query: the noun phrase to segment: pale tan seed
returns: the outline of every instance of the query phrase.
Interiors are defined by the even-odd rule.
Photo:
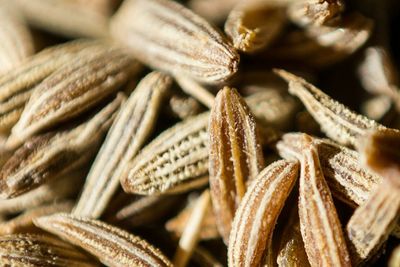
[[[32,138],[16,151],[3,167],[0,172],[0,196],[3,198],[10,198],[18,196],[37,187],[47,181],[81,166],[90,160],[95,154],[111,124],[117,112],[125,98],[121,93],[110,103],[101,110],[86,121],[75,127],[62,131],[49,132]]]
[[[173,262],[175,267],[185,267],[190,259],[191,256],[199,240],[199,237],[205,216],[207,212],[211,207],[210,191],[207,188],[200,196],[196,201],[194,208],[188,220],[178,244],[175,254]]]
[[[189,8],[207,20],[217,25],[225,21],[229,13],[240,0],[222,0],[218,1],[212,0],[189,0],[188,3]]]
[[[55,234],[73,244],[81,247],[98,258],[103,263],[109,266],[173,266],[167,258],[157,249],[142,239],[121,229],[93,219],[81,218],[68,214],[61,213],[36,219],[35,224],[45,230]]]
[[[91,10],[87,8],[83,8],[78,4],[73,1],[67,0],[14,0],[15,4],[28,22],[31,25],[54,33],[63,35],[67,37],[103,37],[108,35],[108,18],[100,13]]]
[[[92,166],[82,193],[74,209],[73,214],[85,217],[98,218],[102,214],[108,203],[118,187],[120,178],[125,168],[136,155],[147,139],[156,123],[161,104],[172,82],[171,77],[159,72],[154,72],[149,74],[142,80],[122,107],[109,132]]]
[[[166,222],[165,227],[168,231],[174,234],[174,236],[179,237],[183,234],[184,229],[188,222],[190,216],[194,211],[195,208],[194,201],[189,199],[189,202],[185,208],[176,216],[172,218]],[[206,211],[203,219],[202,226],[200,230],[199,237],[202,241],[203,240],[215,239],[220,237],[216,224],[216,219],[212,209],[211,208]]]
[[[97,262],[90,257],[73,246],[54,237],[47,235],[20,234],[18,235],[8,235],[0,237],[0,261],[3,266],[27,266],[31,267],[38,266],[60,266],[83,267],[87,267],[100,266]]]
[[[240,205],[235,214],[229,239],[228,256],[228,262],[229,266],[258,266],[264,262],[268,266],[272,266],[272,249],[271,244],[273,231],[279,215],[298,177],[299,165],[297,162],[293,162],[282,160],[273,163],[264,169],[253,181],[249,187]]]
[[[114,93],[133,75],[139,70],[138,65],[123,49],[110,45],[106,45],[97,53],[90,53],[77,59],[56,71],[36,87],[34,93],[27,104],[17,124],[13,127],[11,135],[6,145],[10,147],[16,147],[27,138],[45,129],[49,128],[76,117],[98,104]]]
[[[218,93],[213,107],[210,114],[209,123],[209,168],[211,196],[214,210],[216,216],[218,229],[225,243],[228,244],[229,235],[234,214],[240,203],[246,191],[248,181],[254,179],[265,165],[258,131],[255,120],[244,100],[235,89],[225,87]]]
[[[301,0],[299,1],[293,1],[288,7],[287,13],[290,19],[297,24],[301,26],[320,25],[325,25],[333,22],[331,21],[337,19],[343,11],[345,6],[343,0]]]
[[[340,103],[334,100],[317,88],[307,82],[303,79],[283,70],[276,70],[276,73],[289,82],[289,92],[299,97],[310,113],[320,125],[322,130],[328,136],[339,143],[346,144],[355,145],[356,140],[368,130],[373,129],[385,129],[385,127],[369,119],[350,110]]]
[[[10,220],[0,223],[0,235],[12,234],[23,233],[31,233],[38,229],[33,225],[33,219],[39,217],[61,212],[71,212],[73,205],[73,201],[65,201],[58,203],[54,203],[37,207],[26,211],[20,215]]]
[[[377,189],[372,192],[370,197],[366,202],[356,209],[346,226],[347,233],[346,233],[349,240],[349,246],[352,253],[352,260],[354,265],[358,265],[367,262],[381,247],[387,239],[389,235],[393,230],[400,215],[400,188],[399,184],[395,185],[386,179],[379,186]]]
[[[3,75],[7,71],[12,69],[18,66],[34,53],[33,40],[28,27],[16,9],[5,0],[0,0],[0,16],[1,20],[0,37],[0,75]]]
[[[300,225],[298,212],[298,208],[294,205],[291,209],[288,220],[289,221],[285,221],[284,228],[280,238],[279,245],[279,249],[277,253],[277,263],[279,267],[286,267],[290,266],[297,267],[308,267],[310,266],[304,246],[304,242],[303,242],[300,229]]]
[[[232,41],[235,48],[246,53],[254,53],[266,47],[275,40],[285,25],[286,21],[286,17],[285,10],[283,6],[272,1],[252,0],[242,0],[231,10],[224,26],[225,31]]]
[[[36,85],[42,81],[57,69],[76,58],[78,58],[87,53],[97,53],[99,49],[104,49],[104,45],[102,42],[90,40],[78,40],[48,48],[34,55],[27,60],[20,66],[6,73],[0,77],[0,131],[8,131],[18,120],[24,108],[25,104],[29,99]]]
[[[334,196],[339,199],[349,204],[354,207],[362,204],[367,200],[371,192],[382,181],[381,177],[362,167],[359,163],[359,153],[355,151],[334,143],[328,140],[314,137],[310,137],[317,149],[320,163],[324,176]],[[283,158],[292,159],[301,159],[303,134],[297,133],[289,133],[282,136],[282,140],[277,143],[276,147],[279,153]]]
[[[170,128],[162,133],[146,146],[141,151],[128,166],[123,176],[121,176],[121,183],[124,190],[129,193],[145,194],[149,195],[159,193],[165,193],[172,189],[190,184],[197,179],[206,176],[208,171],[207,126],[209,114],[210,113],[206,112],[181,122]],[[187,190],[191,188],[183,188]],[[205,183],[209,182],[206,179]]]
[[[300,227],[307,255],[311,266],[351,266],[350,257],[347,248],[342,229],[330,192],[322,172],[318,157],[318,153],[316,148],[309,137],[305,135],[303,143],[301,163],[300,188],[299,191],[299,207]]]
[[[78,193],[85,177],[86,173],[80,170],[74,172],[65,174],[61,177],[53,179],[37,188],[30,191],[15,198],[4,200],[0,200],[0,214],[6,214],[15,213],[34,208],[47,203],[52,203],[74,195]]]
[[[180,4],[170,0],[126,0],[112,20],[111,27],[113,36],[122,43],[128,46],[135,57],[149,66],[174,74],[181,74],[199,80],[207,82],[217,82],[226,80],[238,70],[239,55],[221,34],[205,20]]]

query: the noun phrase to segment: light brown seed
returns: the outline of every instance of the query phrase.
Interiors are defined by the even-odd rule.
[[[211,196],[214,210],[216,216],[218,229],[225,243],[228,244],[229,235],[233,218],[236,210],[245,193],[248,181],[254,179],[262,169],[264,165],[264,161],[258,132],[255,120],[248,107],[242,98],[235,89],[226,87],[218,93],[209,118],[209,167]]]
[[[350,110],[340,103],[334,100],[317,88],[307,82],[303,79],[283,70],[276,70],[277,73],[289,83],[289,92],[299,97],[310,113],[320,125],[327,136],[340,143],[355,145],[356,140],[368,130],[373,129],[385,129],[385,127],[369,119]]]
[[[301,26],[318,25],[323,25],[331,23],[336,18],[344,11],[345,6],[343,0],[301,0],[299,1],[294,1],[288,6],[288,10],[287,12],[290,19],[297,24]]]
[[[118,228],[96,220],[76,217],[72,215],[61,213],[36,219],[35,224],[45,230],[55,234],[73,244],[81,247],[98,258],[103,263],[110,266],[173,266],[167,258],[157,249],[142,239]]]
[[[84,177],[86,173],[81,170],[70,173],[68,173],[58,178],[58,177],[42,185],[37,188],[19,196],[15,198],[11,199],[4,200],[0,200],[0,214],[6,214],[15,213],[34,208],[43,204],[49,203],[53,203],[62,199],[75,195],[80,189],[81,184],[83,184]]]
[[[86,183],[82,193],[74,209],[73,214],[85,217],[98,218],[103,212],[108,203],[118,187],[121,174],[123,173],[124,169],[135,156],[150,134],[156,122],[162,101],[172,82],[171,77],[159,72],[154,72],[149,74],[144,78],[121,108],[107,136],[105,141],[94,162],[88,175]]]
[[[20,235],[9,235],[0,237],[0,261],[3,266],[62,266],[87,267],[100,266],[93,259],[69,244],[49,235],[18,234]]]
[[[277,263],[279,267],[286,267],[290,266],[297,267],[309,267],[310,265],[308,261],[307,255],[305,251],[304,244],[302,238],[300,229],[300,225],[298,213],[298,208],[295,206],[291,208],[291,209],[288,221],[284,227],[282,234],[280,238],[278,255],[277,256]]]
[[[1,42],[0,49],[0,75],[3,75],[7,71],[19,66],[28,57],[34,53],[33,40],[30,32],[27,26],[16,9],[4,0],[0,0],[0,15],[1,21],[0,38]]]
[[[249,187],[239,207],[236,212],[229,239],[228,256],[228,262],[229,266],[259,266],[263,261],[265,257],[268,258],[264,263],[268,266],[272,266],[271,249],[272,235],[277,220],[283,206],[293,187],[298,176],[299,163],[282,160],[273,163],[263,170],[253,181]]]
[[[10,198],[18,196],[37,187],[47,181],[81,166],[90,160],[96,152],[105,134],[108,130],[121,104],[126,99],[121,93],[113,101],[92,117],[85,122],[72,129],[56,132],[50,132],[34,137],[28,141],[19,149],[12,156],[3,167],[0,172],[0,196],[3,198]]]
[[[175,74],[181,74],[199,80],[207,82],[217,82],[226,80],[238,70],[239,56],[223,36],[205,20],[180,4],[170,0],[129,0],[124,2],[112,21],[111,26],[113,36],[122,43],[127,45],[135,57],[149,66]],[[135,16],[135,21],[130,19]]]
[[[87,8],[83,8],[78,4],[73,1],[67,0],[14,0],[15,3],[29,24],[42,29],[69,37],[103,37],[108,35],[108,21],[107,17],[91,10]]]
[[[393,252],[392,252],[389,262],[389,267],[395,267],[400,266],[400,246],[397,246]]]
[[[267,47],[270,43],[274,41],[285,25],[286,21],[286,16],[284,7],[272,1],[250,0],[242,0],[232,9],[225,23],[224,27],[225,31],[232,41],[235,48],[246,53],[254,53]]]
[[[192,183],[200,179],[206,175],[208,170],[207,127],[209,113],[206,112],[181,122],[170,128],[162,133],[149,144],[141,150],[141,151],[127,167],[123,176],[121,176],[121,183],[124,190],[129,193],[144,194],[148,195],[167,192],[173,189],[176,191],[183,187],[183,190],[189,190]],[[207,183],[209,179],[206,179],[203,184]],[[186,185],[189,184],[189,189]]]
[[[127,55],[125,50],[119,48],[111,45],[106,45],[97,53],[90,53],[61,68],[55,72],[37,86],[34,93],[27,104],[17,124],[13,127],[11,135],[6,145],[9,147],[16,147],[27,138],[45,129],[56,126],[70,119],[74,118],[93,107],[112,94],[134,74],[138,71],[138,63]]]
[[[222,0],[218,1],[210,0],[189,0],[188,3],[189,8],[207,20],[217,25],[225,21],[229,13],[240,0]]]
[[[318,150],[319,159],[323,174],[334,196],[339,199],[353,206],[358,206],[365,202],[368,198],[371,192],[381,182],[382,178],[359,165],[359,153],[355,151],[334,143],[328,140],[312,137],[312,141]],[[302,151],[302,143],[303,135],[299,133],[289,133],[282,136],[282,140],[278,142],[276,146],[279,154],[284,158],[291,159],[300,159]]]
[[[29,99],[36,85],[38,84],[56,70],[66,63],[87,53],[97,53],[99,49],[104,49],[104,45],[102,42],[90,40],[79,40],[48,48],[34,55],[26,61],[20,66],[8,72],[0,77],[0,131],[8,131],[18,120],[24,108],[25,104]]]
[[[187,264],[197,244],[205,216],[207,212],[211,207],[210,193],[207,188],[200,196],[196,201],[194,208],[188,219],[187,223],[180,239],[178,245],[174,258],[174,266],[179,267],[185,267]]]
[[[33,219],[39,217],[61,212],[70,212],[73,206],[73,202],[69,201],[65,201],[58,203],[54,203],[37,207],[26,211],[20,215],[12,219],[5,222],[0,222],[0,235],[34,232],[35,228],[33,224]]]
[[[347,248],[342,229],[330,192],[322,172],[318,157],[318,153],[316,148],[309,137],[305,135],[304,137],[301,162],[300,188],[299,191],[299,207],[300,227],[307,255],[311,266],[351,266],[350,257]]]

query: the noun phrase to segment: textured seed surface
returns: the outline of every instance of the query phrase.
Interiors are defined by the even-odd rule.
[[[350,258],[339,219],[332,198],[321,169],[318,157],[318,152],[308,136],[304,136],[301,163],[300,185],[299,194],[299,207],[300,227],[307,255],[311,266],[351,266]]]
[[[67,172],[75,169],[87,162],[94,156],[106,132],[109,128],[116,113],[125,97],[119,94],[113,101],[92,117],[85,122],[71,129],[58,132],[49,132],[32,138],[19,148],[0,170],[0,196],[3,198],[11,198],[20,195],[37,187],[47,181]]]
[[[102,213],[118,187],[120,177],[125,167],[137,153],[147,139],[153,128],[156,123],[159,110],[162,100],[171,84],[172,81],[170,77],[159,72],[153,72],[145,77],[131,95],[121,108],[118,115],[113,124],[102,147],[95,160],[88,175],[85,186],[78,202],[73,212],[75,215],[87,217],[98,218]]]
[[[48,48],[32,56],[19,66],[0,76],[0,130],[5,131],[10,129],[18,120],[24,108],[25,104],[29,99],[36,85],[42,81],[52,73],[63,65],[71,61],[75,58],[79,58],[81,54],[94,53],[100,49],[105,45],[98,41],[88,40],[77,40]]]
[[[74,266],[79,267],[100,266],[92,258],[80,251],[75,247],[54,237],[47,235],[20,234],[18,235],[8,235],[0,237],[0,261],[3,266]]]
[[[293,94],[299,97],[310,113],[319,124],[326,135],[339,143],[355,145],[356,140],[368,130],[373,129],[382,129],[386,128],[376,122],[354,112],[338,102],[334,100],[317,88],[307,82],[303,79],[285,71],[281,70],[277,70],[276,72],[289,83],[289,91]]]
[[[187,76],[206,82],[224,81],[234,74],[238,70],[239,55],[222,35],[205,20],[178,3],[168,0],[129,0],[124,2],[122,6],[112,20],[111,27],[113,36],[120,41],[128,46],[135,57],[152,67],[176,74],[182,73]],[[130,18],[135,17],[134,23]]]
[[[110,266],[172,266],[169,260],[157,249],[142,239],[136,236],[118,228],[96,220],[76,217],[72,215],[62,213],[36,219],[34,224],[64,239],[73,244],[81,247],[98,258],[103,263]]]
[[[14,1],[28,23],[36,27],[69,37],[104,37],[108,35],[108,21],[106,17],[87,8],[83,8],[79,5],[69,0],[16,0]]]
[[[17,124],[13,127],[11,135],[7,143],[11,147],[16,146],[27,138],[43,130],[60,124],[60,123],[76,117],[94,106],[116,91],[122,85],[138,70],[138,66],[136,62],[126,54],[124,50],[111,45],[106,45],[97,53],[90,53],[59,69],[37,86],[34,93],[27,104]]]
[[[207,174],[208,169],[207,128],[209,114],[208,112],[193,117],[175,125],[162,133],[143,149],[126,168],[126,172],[121,177],[121,184],[126,192],[141,194],[150,194],[167,192],[169,190],[182,188],[186,189],[186,184],[190,184]]]
[[[230,229],[235,212],[246,191],[247,182],[255,178],[262,169],[264,165],[264,161],[256,125],[255,120],[248,107],[236,90],[226,87],[217,94],[214,106],[211,111],[209,122],[209,140],[210,144],[209,157],[209,166],[211,197],[219,231],[226,244],[228,243]]]
[[[263,263],[264,257],[267,257],[266,263],[270,266],[273,260],[271,257],[272,252],[271,249],[272,236],[275,224],[287,198],[298,177],[299,163],[282,160],[273,163],[263,170],[253,181],[249,187],[240,205],[235,214],[229,239],[228,256],[228,262],[229,266],[257,266]]]
[[[252,0],[251,1],[241,0],[231,11],[225,23],[224,27],[225,31],[232,41],[235,48],[243,52],[252,53],[267,47],[276,38],[283,28],[286,21],[286,16],[284,8],[280,5],[268,1]]]

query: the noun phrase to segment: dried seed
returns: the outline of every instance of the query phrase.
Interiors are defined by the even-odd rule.
[[[74,209],[73,214],[86,217],[97,218],[101,215],[108,203],[118,187],[120,177],[125,167],[137,153],[147,139],[153,128],[156,122],[162,100],[171,84],[172,79],[168,76],[159,72],[154,72],[149,74],[142,80],[121,109],[109,132],[105,141],[92,166],[87,178],[85,186],[77,204]]]
[[[78,4],[73,1],[67,0],[16,0],[15,3],[29,24],[42,29],[69,37],[103,37],[108,35],[108,21],[107,17],[91,10],[87,8],[83,8]]]
[[[225,31],[232,41],[235,48],[246,53],[253,53],[266,47],[273,41],[274,41],[283,28],[286,22],[286,18],[285,9],[280,5],[271,1],[266,1],[256,0],[250,1],[246,0],[242,0],[232,9],[225,23]]]
[[[188,205],[175,217],[167,221],[165,227],[168,231],[173,233],[177,237],[181,236],[185,227],[188,223],[189,217],[193,212],[195,208],[194,201],[189,201]],[[203,240],[215,239],[220,237],[216,224],[216,219],[212,209],[207,209],[203,219],[202,226],[200,230],[199,237],[202,241]]]
[[[60,212],[70,212],[73,206],[73,202],[69,201],[64,202],[51,204],[37,207],[26,211],[20,215],[8,221],[0,223],[0,235],[13,234],[29,232],[33,232],[34,230],[33,219],[36,218]]]
[[[34,53],[33,40],[30,32],[27,26],[16,9],[6,1],[2,0],[0,3],[0,15],[1,21],[0,38],[1,42],[0,51],[0,74],[3,75],[7,71],[12,69],[21,64],[28,57]]]
[[[350,258],[342,230],[330,192],[322,172],[318,157],[318,153],[316,148],[309,137],[305,135],[304,137],[301,162],[300,188],[299,191],[299,207],[300,227],[307,255],[311,266],[351,266]]]
[[[371,192],[381,181],[382,178],[359,165],[359,153],[345,147],[324,139],[312,137],[312,141],[318,150],[319,159],[323,174],[331,190],[335,197],[353,206],[358,206],[365,202],[368,198]],[[299,133],[284,134],[281,141],[276,144],[278,152],[283,158],[292,159],[300,159],[302,151],[302,143],[303,135]]]
[[[100,102],[112,94],[136,72],[138,71],[138,66],[136,62],[126,54],[124,50],[116,47],[106,45],[97,53],[91,53],[76,60],[70,64],[61,68],[52,74],[35,88],[35,91],[24,110],[18,123],[13,127],[11,136],[7,142],[8,147],[15,147],[29,137],[43,130],[57,125],[81,114]]]
[[[290,216],[288,221],[284,227],[282,235],[280,241],[279,250],[277,258],[277,263],[279,267],[285,267],[289,266],[300,267],[306,267],[310,266],[305,250],[304,245],[302,238],[300,229],[300,225],[298,213],[298,208],[295,206],[291,208]]]
[[[330,23],[341,14],[344,10],[344,4],[342,0],[304,0],[300,1],[293,1],[288,7],[288,15],[291,20],[297,24],[301,26],[314,25],[325,25]]]
[[[79,58],[83,55],[97,52],[105,45],[98,41],[86,40],[79,40],[48,48],[33,56],[21,65],[1,76],[0,77],[0,131],[8,131],[18,120],[24,108],[25,104],[29,99],[36,85],[38,84],[56,70],[68,62],[70,62],[75,58]]]
[[[42,217],[35,220],[35,224],[45,230],[57,235],[73,244],[81,247],[98,258],[103,263],[110,266],[173,266],[167,258],[157,249],[145,241],[138,237],[120,229],[99,221],[91,219],[80,218],[67,214],[56,214],[50,216]]]
[[[210,113],[206,112],[181,122],[170,128],[162,133],[149,144],[141,150],[141,151],[126,168],[124,175],[121,176],[121,183],[124,190],[129,193],[145,194],[149,195],[159,193],[165,193],[173,189],[176,191],[182,190],[186,191],[191,189],[192,183],[196,182],[207,174],[208,169],[207,126],[209,114]],[[207,178],[202,184],[209,182]],[[195,184],[195,188],[199,186]]]
[[[194,250],[199,239],[199,236],[204,219],[208,209],[210,209],[210,193],[207,188],[200,196],[197,200],[194,206],[193,212],[191,213],[181,237],[174,258],[174,266],[179,267],[185,267],[191,256]]]
[[[175,74],[188,76],[201,81],[212,82],[224,81],[234,74],[238,70],[239,56],[223,36],[205,20],[176,2],[168,0],[129,0],[124,2],[112,21],[111,25],[113,36],[122,43],[126,44],[136,58],[148,65]],[[135,16],[134,22],[130,19]]]
[[[265,263],[269,266],[272,266],[271,258],[267,256],[272,254],[270,245],[272,241],[272,234],[277,220],[282,208],[294,185],[298,175],[299,165],[297,162],[293,162],[282,160],[273,163],[266,168],[257,176],[249,187],[235,215],[229,240],[228,255],[228,260],[229,266],[257,266],[262,263],[264,257],[268,258]]]
[[[212,0],[189,0],[188,3],[189,8],[207,20],[217,25],[225,21],[229,13],[240,0],[222,0],[218,1]]]
[[[3,266],[66,266],[85,267],[100,266],[93,259],[69,244],[51,236],[45,235],[20,234],[18,235],[9,235],[0,237],[0,260]]]
[[[75,195],[80,189],[80,185],[83,184],[85,173],[80,170],[70,173],[65,174],[61,177],[51,180],[37,188],[15,198],[11,199],[4,200],[0,200],[0,214],[16,213],[25,210],[31,209],[43,204],[48,203],[53,203],[61,199]]]
[[[388,238],[400,216],[400,188],[399,184],[395,185],[387,180],[385,179],[376,190],[372,192],[370,197],[365,203],[358,207],[350,219],[346,227],[349,244],[352,254],[352,261],[355,266],[365,262],[374,255]]]
[[[15,197],[33,189],[56,176],[78,168],[90,160],[96,152],[105,134],[109,128],[121,103],[125,97],[119,94],[114,100],[91,118],[77,127],[67,130],[56,132],[50,132],[34,137],[28,141],[19,149],[14,154],[3,167],[0,172],[0,196],[3,198],[10,198]]]
[[[210,144],[209,155],[209,167],[211,195],[214,211],[216,215],[218,229],[225,243],[227,244],[234,214],[246,190],[246,182],[255,178],[262,169],[264,164],[263,156],[255,121],[247,105],[235,89],[224,87],[218,94],[211,112],[209,120],[209,140]]]
[[[320,125],[322,130],[331,138],[339,143],[355,145],[357,138],[364,134],[368,129],[385,129],[385,127],[369,119],[350,110],[345,106],[334,100],[317,88],[307,82],[303,79],[283,70],[276,70],[276,73],[289,82],[289,92],[299,97],[310,113]]]

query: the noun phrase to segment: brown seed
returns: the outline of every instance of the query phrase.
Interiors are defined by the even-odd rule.
[[[9,235],[0,237],[0,261],[3,266],[66,266],[87,267],[100,266],[94,260],[73,246],[54,237],[47,235],[18,234],[20,235]]]
[[[45,230],[55,234],[73,244],[81,247],[98,258],[103,263],[110,266],[173,266],[167,258],[157,249],[142,239],[118,228],[96,220],[76,217],[72,215],[59,213],[54,215],[38,218],[34,221],[37,226]]]
[[[97,218],[101,215],[113,195],[118,187],[121,174],[123,173],[124,169],[136,155],[150,134],[156,122],[162,101],[172,82],[171,77],[159,72],[154,72],[147,75],[139,84],[128,99],[122,106],[92,166],[87,178],[84,189],[74,210],[73,214],[86,217]]]
[[[273,163],[263,170],[253,181],[249,187],[240,205],[235,214],[229,239],[228,256],[228,260],[229,266],[260,266],[264,259],[267,266],[272,266],[272,249],[271,245],[273,230],[279,215],[293,187],[298,176],[299,163],[282,160]]]
[[[304,137],[301,162],[300,188],[299,191],[299,207],[300,227],[307,255],[311,266],[351,266],[350,257],[347,248],[342,229],[332,198],[321,169],[316,148],[309,137],[305,135]]]
[[[32,135],[44,130],[58,125],[63,122],[77,117],[117,91],[131,76],[139,70],[138,65],[135,61],[127,55],[125,50],[119,48],[111,45],[106,45],[97,53],[90,53],[75,60],[69,64],[61,68],[55,72],[37,86],[34,93],[27,104],[17,124],[13,127],[11,135],[6,145],[9,147],[15,147]]]
[[[262,169],[264,165],[264,161],[258,132],[255,120],[248,107],[236,90],[226,87],[218,93],[209,120],[209,166],[211,197],[219,231],[227,245],[232,222],[235,212],[238,207],[241,200],[245,193],[248,181],[254,179]]]
[[[113,101],[85,122],[71,129],[49,132],[32,138],[16,151],[13,155],[2,168],[0,172],[0,196],[3,198],[11,198],[20,195],[37,187],[47,181],[72,170],[76,169],[92,159],[111,124],[119,107],[126,98],[122,95],[118,95]]]
[[[170,0],[126,0],[112,20],[111,27],[113,36],[122,43],[128,46],[135,57],[149,66],[178,75],[182,74],[206,82],[217,82],[226,80],[238,70],[239,56],[223,36],[205,20],[180,4]],[[136,20],[131,20],[132,16]]]

